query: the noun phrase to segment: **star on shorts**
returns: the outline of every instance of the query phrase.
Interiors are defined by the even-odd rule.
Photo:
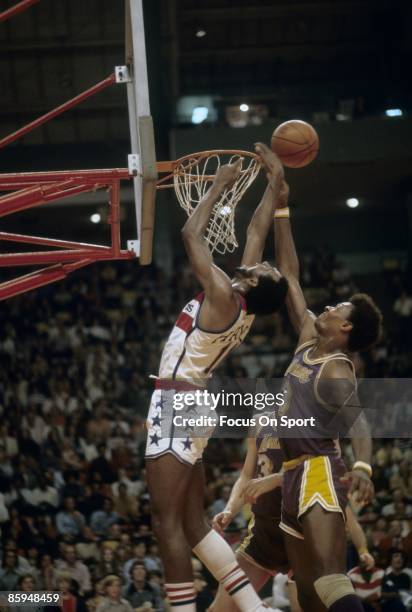
[[[160,409],[160,410],[164,409],[164,405],[165,399],[162,397],[157,401],[155,405],[155,409]]]
[[[159,440],[162,439],[158,437],[156,433],[154,435],[150,435],[150,445],[156,444],[154,445],[158,446],[159,444]]]
[[[191,450],[192,441],[188,438],[186,440],[181,442],[183,446],[183,450]]]
[[[156,415],[152,420],[152,425],[155,426],[161,426],[161,422],[162,420],[160,416],[158,415]]]

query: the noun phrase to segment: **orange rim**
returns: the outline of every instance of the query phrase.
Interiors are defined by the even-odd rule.
[[[206,158],[218,155],[228,155],[252,158],[260,163],[260,159],[257,154],[247,151],[233,149],[225,150],[218,149],[214,150],[203,151],[186,155],[174,161],[166,162],[159,162],[157,165],[158,172],[168,172],[168,174],[157,181],[157,188],[160,189],[173,188],[174,186],[173,180],[169,182],[177,174],[182,175],[188,172],[193,167],[201,161]],[[211,181],[214,179],[214,175],[204,175],[202,180]],[[189,164],[183,167],[184,161],[194,160]],[[250,169],[246,168],[242,172],[250,172]],[[182,166],[181,172],[176,171],[180,166]]]

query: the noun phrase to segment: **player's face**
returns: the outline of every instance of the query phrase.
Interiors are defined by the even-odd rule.
[[[258,263],[252,266],[241,266],[236,268],[235,275],[236,280],[248,280],[252,284],[257,284],[261,277],[267,277],[271,278],[276,281],[279,281],[282,277],[282,276],[277,268],[273,267],[267,261],[260,263]]]
[[[342,302],[334,306],[327,306],[322,314],[318,316],[315,323],[317,330],[321,333],[336,333],[342,329],[342,326],[347,326],[349,322],[349,319],[353,309],[353,305],[349,302]]]

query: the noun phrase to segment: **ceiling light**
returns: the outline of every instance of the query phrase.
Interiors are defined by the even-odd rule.
[[[246,112],[249,111],[249,105],[245,103],[242,103],[239,107],[239,108],[242,112]]]
[[[198,106],[193,109],[192,114],[192,123],[195,124],[200,124],[206,120],[208,116],[209,112],[209,111],[208,107],[202,106]]]
[[[392,108],[394,109],[389,109],[385,110],[385,112],[386,116],[391,117],[395,117],[402,116],[403,114],[402,110],[398,108]]]
[[[99,213],[95,213],[90,216],[90,221],[95,224],[96,224],[100,223],[101,219],[101,215]]]
[[[200,30],[197,30],[196,35],[197,38],[202,38],[206,36],[206,31],[202,29],[198,29]]]
[[[348,198],[346,201],[347,206],[350,208],[355,208],[359,206],[359,199],[352,197],[353,198]]]

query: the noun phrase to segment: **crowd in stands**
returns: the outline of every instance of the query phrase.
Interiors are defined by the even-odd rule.
[[[149,375],[156,374],[162,347],[179,309],[198,291],[187,264],[176,262],[171,278],[155,267],[143,269],[129,262],[98,265],[77,273],[67,280],[4,302],[0,312],[0,505],[1,551],[0,590],[61,590],[64,612],[84,611],[94,612],[167,611],[158,545],[151,531],[150,501],[144,481],[145,418],[152,386]],[[374,467],[377,496],[372,504],[358,513],[377,563],[372,571],[358,565],[357,553],[348,546],[348,570],[358,591],[365,600],[365,611],[395,612],[410,609],[412,594],[412,448],[407,439],[375,441]],[[224,371],[234,377],[281,376],[290,358],[295,340],[284,313],[256,322],[247,342],[227,361]],[[412,298],[400,283],[388,313],[390,325],[382,342],[368,357],[357,357],[357,368],[362,376],[408,376],[412,369],[410,345],[412,322]],[[358,287],[346,267],[325,251],[302,258],[302,280],[309,304],[315,310],[330,302],[343,300]],[[211,440],[206,457],[207,475],[207,513],[212,516],[223,508],[242,463],[244,444],[238,440]],[[193,560],[199,611],[206,610],[213,598],[214,583],[198,561]],[[246,508],[228,531],[228,540],[235,546],[245,532],[249,512]]]

